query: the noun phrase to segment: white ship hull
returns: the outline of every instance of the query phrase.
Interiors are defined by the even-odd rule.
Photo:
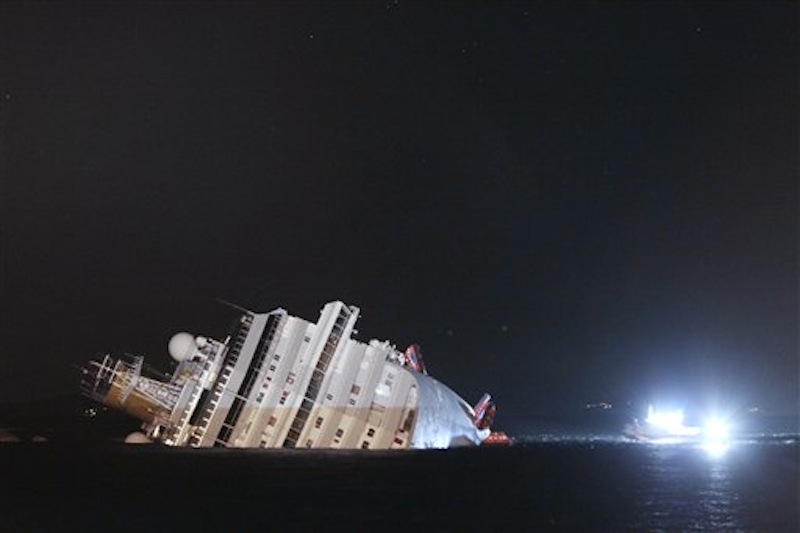
[[[170,343],[170,353],[179,363],[172,376],[150,377],[142,375],[142,358],[115,359],[107,355],[103,361],[93,361],[84,369],[83,390],[86,395],[143,420],[142,432],[148,440],[172,446],[269,448],[286,447],[362,449],[442,448],[480,444],[490,433],[488,426],[495,407],[482,402],[478,413],[451,389],[426,374],[418,353],[410,348],[405,354],[386,342],[370,341],[367,345],[351,338],[360,309],[333,301],[324,307],[316,324],[290,315],[281,309],[262,314],[245,312],[225,342],[179,333]]]

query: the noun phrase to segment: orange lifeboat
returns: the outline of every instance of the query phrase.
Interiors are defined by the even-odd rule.
[[[513,439],[506,434],[505,432],[501,431],[492,431],[487,438],[482,441],[482,446],[489,446],[496,447],[511,446],[513,443]]]

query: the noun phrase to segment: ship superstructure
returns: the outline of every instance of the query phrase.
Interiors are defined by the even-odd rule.
[[[369,449],[441,448],[480,444],[489,434],[495,407],[486,394],[475,409],[453,391],[427,374],[418,345],[412,345],[402,353],[387,341],[360,342],[352,338],[360,309],[337,301],[325,304],[316,323],[292,316],[281,308],[267,313],[243,312],[225,341],[179,333],[172,337],[168,351],[178,363],[172,375],[146,375],[142,357],[132,356],[117,358],[107,355],[83,368],[82,393],[143,421],[142,431],[149,440],[173,446],[208,447],[316,448]]]

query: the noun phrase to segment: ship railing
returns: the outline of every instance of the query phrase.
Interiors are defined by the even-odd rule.
[[[183,426],[188,419],[196,401],[203,389],[200,385],[198,379],[193,378],[186,381],[183,386],[184,387],[178,400],[177,406],[183,406],[183,407],[177,420],[177,426]],[[185,397],[185,401],[181,400]]]
[[[209,356],[203,365],[198,375],[194,378],[187,381],[186,387],[190,387],[190,393],[186,402],[182,404],[179,399],[179,404],[185,406],[182,411],[174,428],[172,439],[174,444],[183,439],[193,412],[197,409],[203,408],[198,403],[198,399],[205,388],[201,385],[210,379],[214,380],[216,376],[215,371],[212,375],[212,368],[216,363],[216,359],[220,352],[221,343],[212,340],[215,344],[209,351]]]
[[[106,354],[101,361],[91,360],[86,367],[81,368],[83,375],[81,380],[80,389],[83,395],[101,400],[105,397],[111,385],[114,375],[113,358]]]
[[[150,399],[155,403],[167,409],[172,409],[177,402],[182,390],[181,386],[174,385],[149,378],[140,378],[135,385],[135,389],[140,393]]]
[[[140,376],[143,362],[143,357],[139,356],[132,356],[132,362],[126,362],[121,359],[117,361],[114,369],[114,373],[120,376],[122,381],[120,384],[121,390],[120,397],[120,401],[124,403],[130,394],[135,388]]]

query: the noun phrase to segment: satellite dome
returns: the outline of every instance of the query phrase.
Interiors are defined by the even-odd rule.
[[[148,444],[152,442],[146,435],[140,432],[134,432],[130,434],[125,438],[125,444]]]
[[[172,358],[176,361],[180,362],[188,360],[190,358],[197,347],[194,337],[190,333],[184,332],[174,334],[169,342],[168,350]]]

